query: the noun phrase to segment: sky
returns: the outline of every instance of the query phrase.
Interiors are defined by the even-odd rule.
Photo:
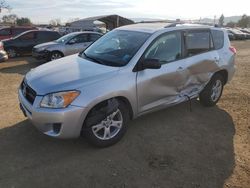
[[[235,1],[223,0],[206,0],[208,1],[200,0],[155,0],[5,0],[12,8],[11,12],[4,11],[0,13],[0,17],[6,14],[16,14],[20,17],[29,17],[33,23],[48,23],[50,20],[59,18],[63,23],[75,18],[83,18],[93,16],[112,14],[116,14],[130,18],[145,18],[168,19],[178,19],[176,18],[185,19],[214,18],[215,14],[218,18],[222,13],[226,16],[231,16],[247,14],[250,15],[250,0],[239,0]]]

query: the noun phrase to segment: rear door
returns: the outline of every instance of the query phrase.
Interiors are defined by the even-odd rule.
[[[181,89],[181,93],[192,98],[193,97],[197,96],[199,92],[203,89],[204,85],[209,81],[214,72],[216,72],[219,68],[218,63],[219,65],[219,56],[216,50],[214,50],[214,46],[210,30],[189,30],[184,33],[185,49],[185,62],[182,66],[183,71],[183,75],[185,75],[185,82]]]
[[[80,34],[74,37],[69,41],[67,43],[65,46],[66,48],[65,55],[69,55],[73,54],[78,53],[84,50],[89,44],[90,43],[88,39],[88,34],[84,33],[85,34]]]

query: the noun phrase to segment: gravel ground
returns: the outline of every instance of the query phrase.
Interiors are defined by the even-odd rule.
[[[166,188],[187,188],[219,188],[223,187],[246,188],[250,186],[250,41],[240,41],[232,43],[238,49],[237,63],[238,69],[233,81],[225,87],[224,93],[217,106],[210,108],[204,108],[196,101],[192,101],[192,109],[190,113],[188,102],[140,118],[130,123],[128,131],[124,138],[117,144],[111,147],[103,149],[97,149],[88,145],[84,139],[68,140],[59,140],[50,138],[37,131],[22,114],[18,106],[17,89],[25,73],[40,64],[29,57],[14,59],[4,63],[0,63],[0,140],[0,188],[29,187],[70,187],[135,188],[139,187]]]

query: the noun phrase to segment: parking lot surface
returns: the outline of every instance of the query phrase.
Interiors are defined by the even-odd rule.
[[[122,188],[126,187],[133,188],[141,187],[145,188],[149,187],[176,188],[188,187],[215,188],[219,187],[246,188],[250,186],[250,41],[232,42],[238,51],[237,60],[237,71],[234,78],[230,84],[226,85],[223,96],[217,106],[210,108],[202,107],[197,100],[192,100],[192,112],[189,108],[189,103],[184,103],[140,118],[129,123],[129,129],[124,138],[117,144],[111,147],[103,149],[94,148],[86,143],[85,139],[65,140],[59,140],[47,137],[36,130],[20,111],[17,96],[17,89],[24,75],[31,69],[41,64],[30,57],[16,58],[0,64],[0,187],[83,187]]]

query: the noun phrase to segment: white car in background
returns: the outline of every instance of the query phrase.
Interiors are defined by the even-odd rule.
[[[75,32],[66,35],[62,37],[55,41],[41,44],[34,47],[32,51],[32,56],[40,60],[50,61],[58,59],[63,57],[66,56],[78,53],[82,51],[87,48],[87,47],[98,39],[102,36],[102,34],[97,32]]]

